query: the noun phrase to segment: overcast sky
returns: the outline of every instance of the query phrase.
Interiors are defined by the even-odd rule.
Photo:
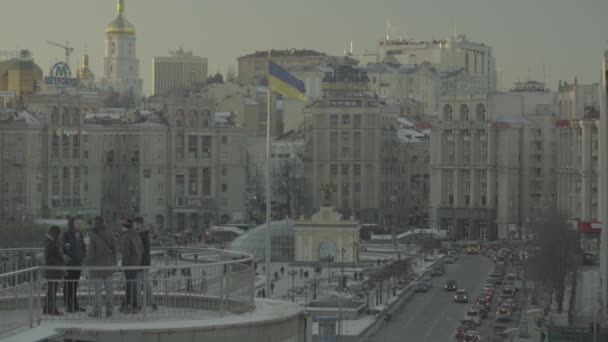
[[[341,54],[347,42],[354,40],[354,50],[372,49],[383,34],[386,22],[390,21],[392,34],[423,40],[447,37],[454,31],[465,34],[473,41],[493,46],[498,68],[503,71],[503,88],[507,88],[516,80],[527,80],[529,68],[534,79],[542,80],[544,66],[548,87],[555,89],[559,79],[570,80],[577,76],[580,83],[599,82],[601,56],[604,50],[608,49],[608,0],[277,0],[127,0],[126,9],[128,19],[137,27],[137,53],[141,63],[141,73],[145,83],[144,90],[148,95],[151,91],[152,58],[181,46],[209,59],[209,72],[215,72],[219,66],[223,74],[229,65],[236,65],[235,58],[256,50],[287,48],[309,48],[332,54]],[[91,57],[92,67],[97,76],[101,75],[104,49],[104,28],[115,16],[116,0],[0,0],[0,49],[7,50],[26,48],[32,50],[37,63],[46,71],[53,62],[63,58],[63,50],[46,44],[46,40],[63,41],[69,40],[76,49],[73,59],[79,62],[86,46]]]

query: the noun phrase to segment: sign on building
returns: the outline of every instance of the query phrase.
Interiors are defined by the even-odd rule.
[[[79,86],[80,82],[79,78],[73,78],[70,67],[66,63],[62,62],[58,62],[51,68],[49,76],[44,78],[47,85],[53,85],[59,87],[65,87],[74,88]]]

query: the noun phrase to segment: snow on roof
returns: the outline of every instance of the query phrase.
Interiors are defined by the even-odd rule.
[[[530,125],[534,125],[535,123],[521,116],[516,116],[502,115],[504,116],[499,116],[495,121],[496,123],[517,124]]]
[[[402,127],[397,129],[397,137],[400,142],[407,143],[428,142],[430,138],[430,130],[425,129],[406,128]]]
[[[235,122],[236,114],[237,113],[231,112],[216,112],[215,115],[215,125],[219,127],[226,127],[237,126]]]
[[[12,109],[8,109],[4,112],[8,115],[4,123],[8,123],[33,124],[31,125],[41,124],[41,121],[36,118],[33,114],[27,111],[19,111]]]

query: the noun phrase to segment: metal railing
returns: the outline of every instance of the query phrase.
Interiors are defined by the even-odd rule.
[[[0,250],[0,258],[7,266],[2,270],[11,270],[0,275],[0,336],[12,333],[16,330],[35,326],[42,321],[99,320],[160,320],[201,319],[221,316],[227,312],[240,313],[254,310],[254,282],[255,272],[251,255],[241,253],[203,248],[171,248],[154,250],[152,254],[152,266],[116,267],[51,267],[42,265],[42,249],[26,249]],[[25,255],[28,262],[14,260],[24,260]]]

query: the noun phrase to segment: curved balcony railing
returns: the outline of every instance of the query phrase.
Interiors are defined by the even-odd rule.
[[[39,249],[0,249],[0,336],[8,334],[18,329],[33,327],[45,320],[136,320],[140,321],[163,320],[203,319],[222,315],[227,312],[239,313],[254,310],[254,277],[253,256],[244,253],[203,248],[166,248],[152,251],[152,267],[49,267],[43,265],[43,251]],[[112,307],[107,309],[104,289],[100,310],[95,309],[97,285],[102,281],[94,278],[101,272],[111,275],[107,284],[112,293]],[[80,271],[79,279],[68,280],[60,276]],[[51,304],[53,289],[56,295],[54,309]],[[75,296],[68,294],[74,289]],[[82,309],[77,311],[76,302]],[[127,293],[131,297],[127,303]],[[135,271],[137,281],[132,275]]]

